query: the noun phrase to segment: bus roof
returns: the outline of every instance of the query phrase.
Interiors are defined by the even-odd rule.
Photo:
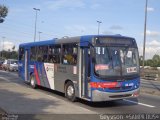
[[[73,42],[73,43],[75,42],[76,43],[91,42],[92,38],[95,37],[107,37],[111,38],[109,37],[116,38],[130,39],[134,39],[135,38],[119,35],[121,34],[116,34],[118,35],[88,35],[73,37],[69,37],[59,38],[61,39],[56,38],[49,40],[39,41],[27,43],[20,44],[20,47],[29,46],[27,47],[32,46],[38,46],[42,45],[46,44],[44,45],[56,44],[65,43],[69,43]]]
[[[54,39],[50,40],[38,41],[34,42],[24,43],[20,44],[20,47],[27,46],[37,46],[45,44],[49,44],[47,45],[52,44],[54,43]]]

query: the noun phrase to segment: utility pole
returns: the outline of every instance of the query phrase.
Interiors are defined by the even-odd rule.
[[[101,21],[97,21],[98,25],[98,36],[99,34],[100,29],[100,25],[102,22]]]
[[[35,11],[36,12],[35,17],[35,26],[34,39],[34,43],[36,39],[36,35],[37,23],[37,11],[41,11],[39,10],[41,9],[33,8]]]
[[[143,70],[144,68],[145,57],[145,53],[146,39],[146,34],[147,20],[147,12],[148,0],[146,0],[145,11],[145,16],[144,29],[144,37],[143,50]]]
[[[41,38],[40,34],[43,33],[39,31],[38,34],[39,32],[39,42]]]
[[[2,37],[2,43],[3,41],[2,50],[2,59],[4,57],[3,52],[4,54],[4,45],[5,37]]]

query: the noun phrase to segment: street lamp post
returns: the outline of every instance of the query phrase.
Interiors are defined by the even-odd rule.
[[[101,21],[97,21],[98,25],[98,34],[99,36],[100,25],[102,22]]]
[[[5,37],[2,37],[2,43],[3,41],[2,50],[2,59],[4,56],[3,55],[4,49],[4,45]]]
[[[145,16],[144,29],[144,37],[143,50],[143,70],[144,68],[145,56],[145,52],[146,38],[146,34],[147,20],[147,12],[148,0],[146,0],[145,11]]]
[[[39,32],[39,42],[41,38],[40,34],[43,33],[39,31],[38,34]]]
[[[37,22],[37,11],[41,11],[39,10],[41,9],[33,8],[36,12],[35,19],[35,26],[34,39],[34,43],[36,39],[36,34]]]

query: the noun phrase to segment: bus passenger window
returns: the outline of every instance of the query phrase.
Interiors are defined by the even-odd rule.
[[[30,55],[30,59],[31,61],[35,61],[36,59],[36,47],[31,47]]]
[[[19,48],[19,60],[24,60],[24,48]]]
[[[42,55],[43,53],[42,57],[43,56],[42,62],[48,62],[48,46],[43,46],[42,49]]]
[[[65,55],[64,54],[63,63],[64,64],[68,64],[67,56]]]
[[[62,59],[62,63],[65,64],[72,65],[76,65],[77,63],[77,53],[78,49],[77,44],[65,44],[67,45],[63,45],[63,53],[62,57],[63,55]]]
[[[42,62],[43,58],[43,55],[42,50],[43,52],[42,46],[39,46],[37,52],[38,52],[37,56],[37,60],[38,62]]]
[[[60,52],[61,46],[59,45],[55,45],[53,46],[49,46],[49,48],[48,55],[49,53],[48,58],[48,62],[51,63],[60,63]]]

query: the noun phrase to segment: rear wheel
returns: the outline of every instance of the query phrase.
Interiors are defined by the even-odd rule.
[[[7,70],[5,66],[3,69],[5,72]]]
[[[8,68],[8,71],[12,71],[11,68]]]
[[[30,79],[30,83],[31,87],[35,89],[37,86],[36,82],[35,77],[34,75],[31,75]]]
[[[76,101],[75,91],[74,84],[70,81],[66,83],[65,90],[65,94],[67,99],[73,102]]]

